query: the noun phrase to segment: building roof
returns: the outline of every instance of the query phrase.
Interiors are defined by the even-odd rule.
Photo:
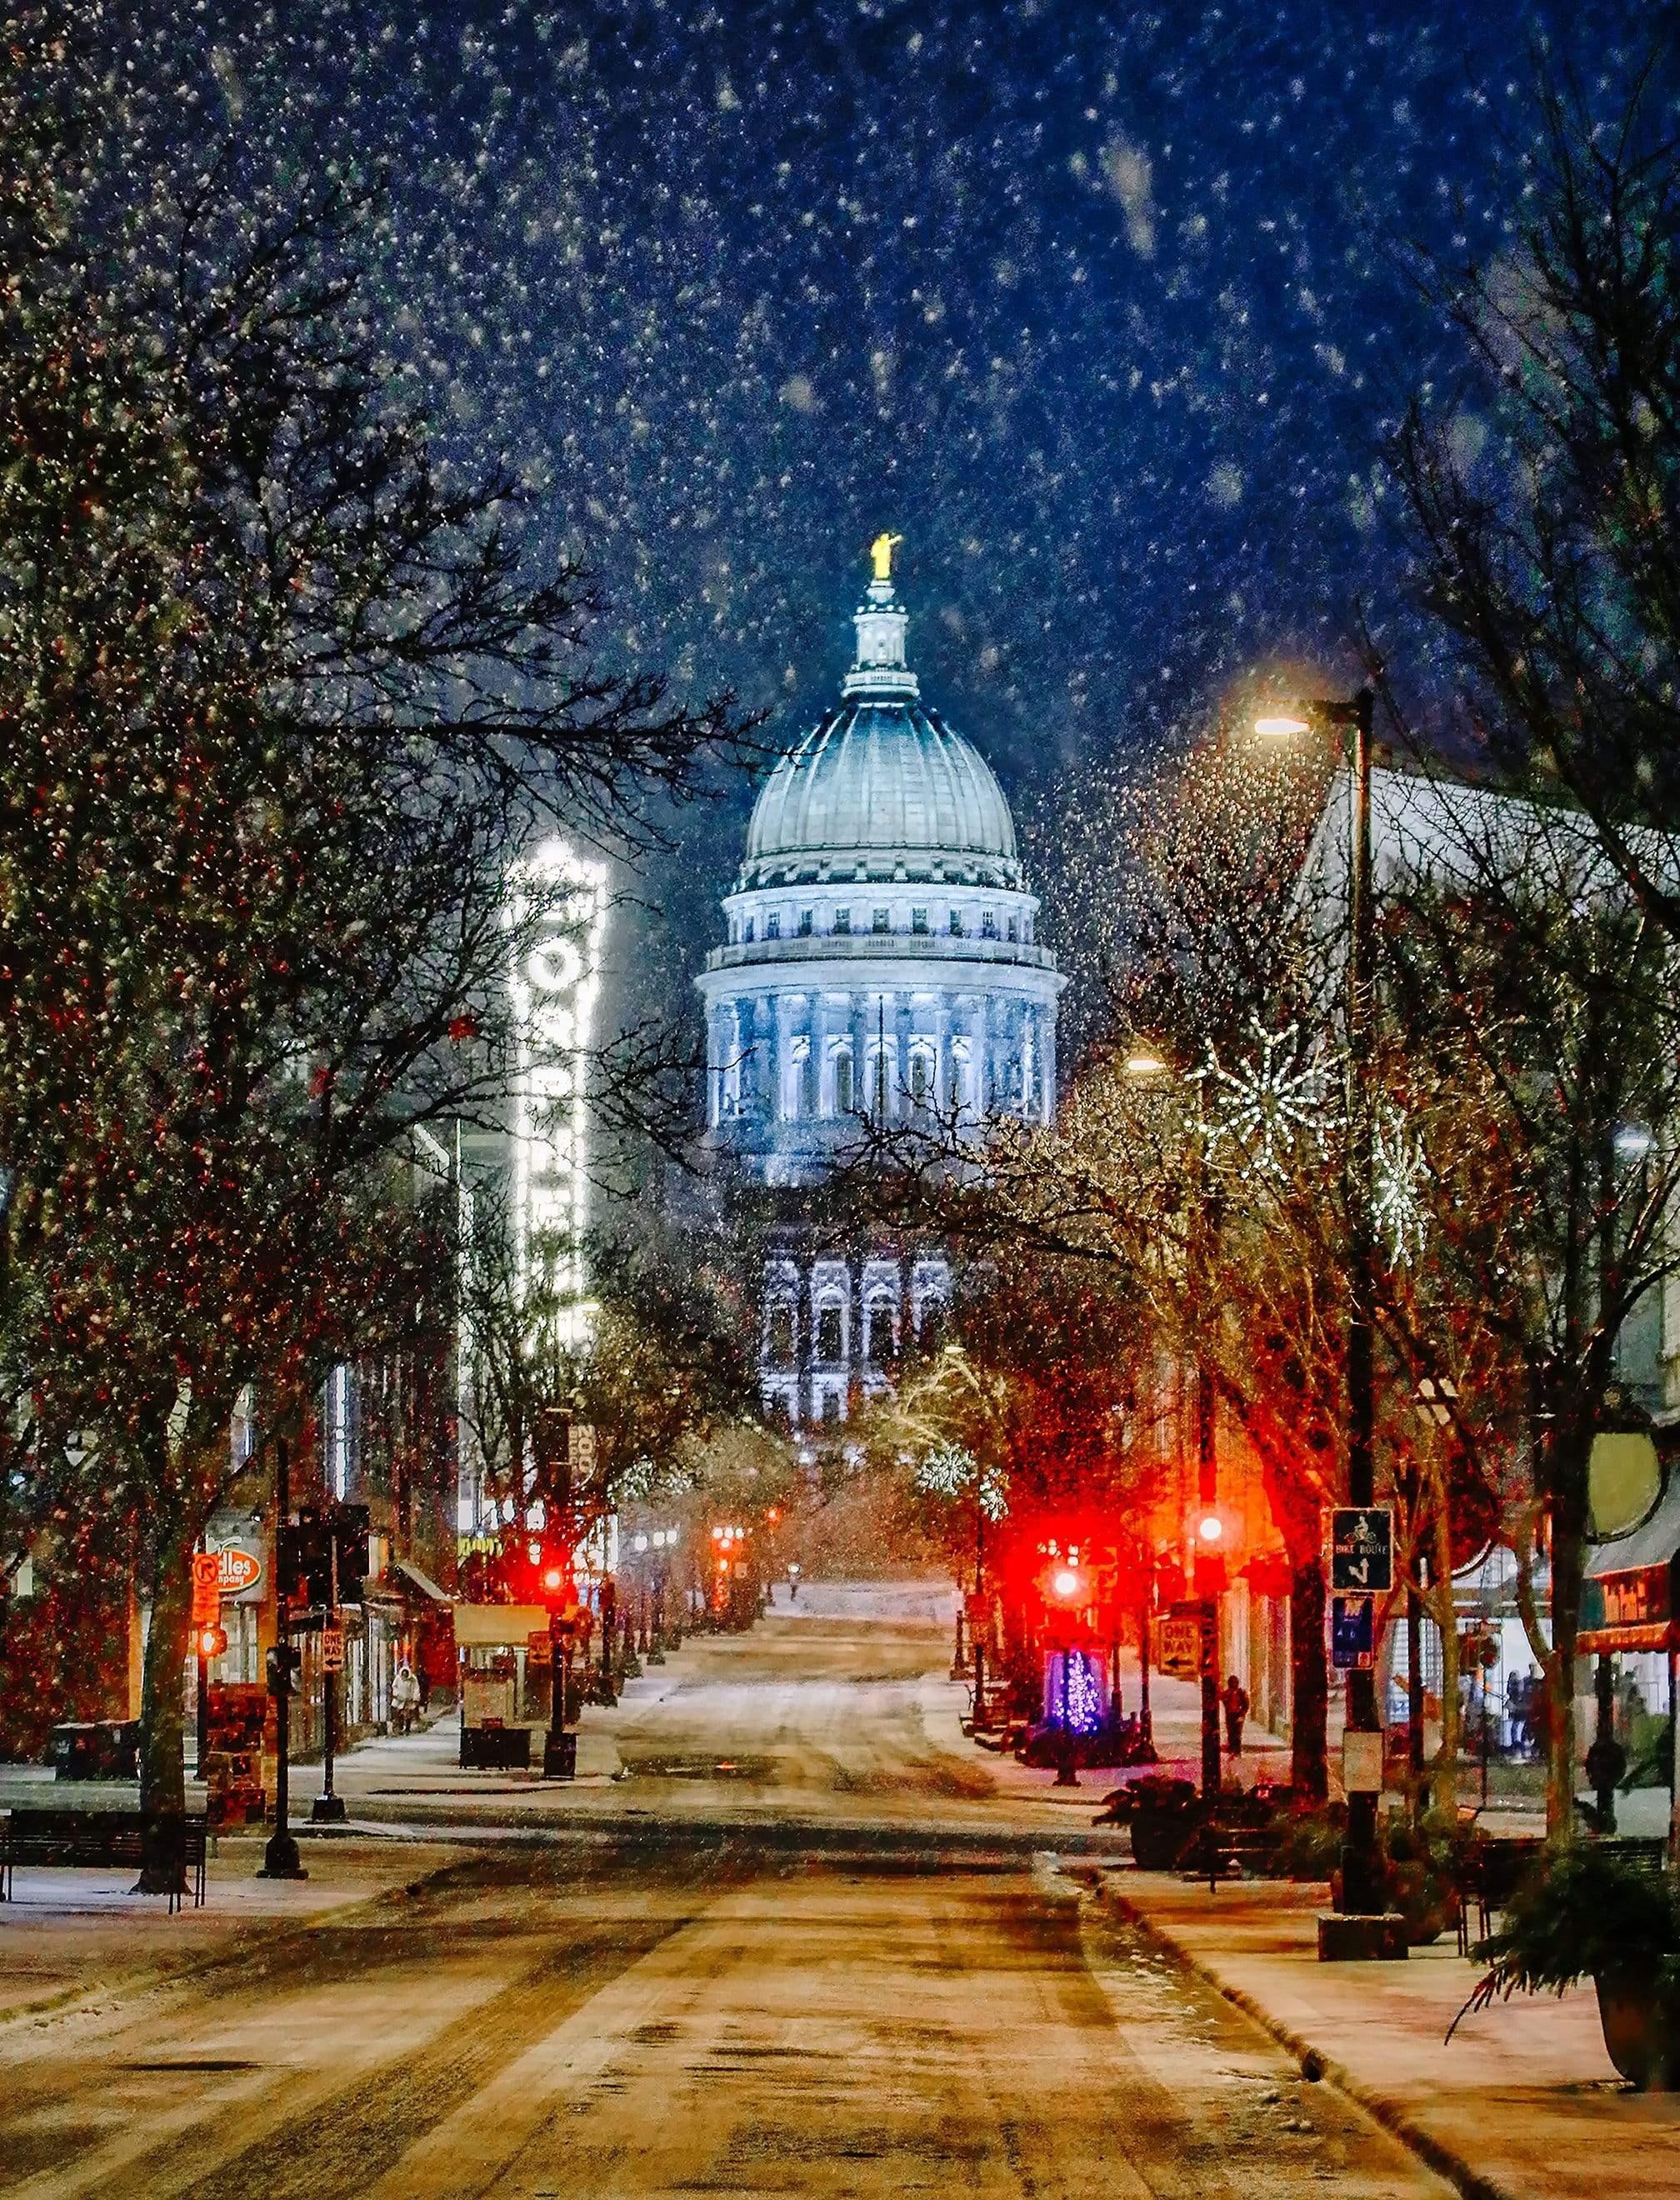
[[[877,581],[855,615],[858,650],[840,702],[776,763],[754,806],[737,892],[811,877],[969,880],[1019,890],[1023,886],[1013,823],[1005,798],[990,767],[972,745],[920,701],[916,677],[904,664],[904,642],[908,620],[888,582]]]

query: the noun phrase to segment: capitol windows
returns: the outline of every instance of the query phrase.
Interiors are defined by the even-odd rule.
[[[849,905],[835,909],[833,928],[835,934],[849,935],[852,930],[851,910]]]
[[[754,940],[754,921],[749,917],[745,922],[743,936],[745,944],[752,944]]]
[[[946,1111],[955,1115],[972,1105],[972,1044],[968,1036],[957,1036],[951,1039],[946,1062],[945,1103]]]
[[[982,912],[980,925],[980,937],[984,939],[996,940],[998,937],[996,915],[993,910],[986,910]]]
[[[1007,922],[1007,940],[1012,944],[1018,944],[1019,929],[1017,919],[1012,916]]]
[[[872,930],[875,934],[885,934],[891,931],[890,910],[884,908],[876,908],[873,910]]]
[[[951,937],[961,938],[964,933],[964,922],[963,910],[953,907],[949,913],[949,933]]]
[[[781,935],[781,921],[779,913],[772,912],[766,915],[764,925],[764,937],[767,941],[778,940]]]
[[[886,1366],[897,1357],[898,1349],[898,1314],[892,1301],[883,1296],[872,1299],[865,1308],[863,1356],[866,1364],[875,1366]]]
[[[910,1054],[909,1092],[912,1105],[919,1109],[926,1109],[937,1097],[937,1057],[934,1044],[930,1041],[914,1044]]]
[[[793,1307],[785,1301],[772,1304],[767,1310],[765,1349],[767,1360],[773,1366],[785,1366],[793,1363],[797,1350],[797,1318]]]
[[[928,911],[926,908],[913,908],[911,915],[911,930],[914,934],[926,935],[929,931]]]
[[[807,1119],[817,1114],[815,1067],[810,1036],[802,1034],[791,1039],[783,1062],[781,1115],[787,1120]]]
[[[946,1323],[946,1307],[943,1296],[931,1294],[922,1301],[917,1310],[916,1327],[917,1343],[922,1352],[928,1355],[937,1354],[943,1348]]]
[[[854,1068],[852,1050],[848,1044],[836,1049],[834,1056],[833,1072],[834,1109],[837,1115],[846,1115],[852,1112],[855,1105]]]
[[[869,1109],[877,1120],[886,1120],[892,1114],[897,1069],[896,1049],[891,1041],[871,1047],[869,1060]]]
[[[800,911],[798,927],[798,933],[799,937],[811,937],[814,930],[814,910],[807,909]]]
[[[845,1308],[838,1301],[828,1301],[817,1307],[816,1316],[816,1357],[820,1363],[830,1366],[844,1363],[845,1356]]]

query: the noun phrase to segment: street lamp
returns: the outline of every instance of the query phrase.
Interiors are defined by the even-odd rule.
[[[1255,731],[1265,738],[1291,738],[1317,732],[1348,735],[1351,748],[1352,795],[1350,888],[1346,992],[1349,1063],[1347,1381],[1349,1419],[1349,1502],[1357,1508],[1374,1504],[1374,1157],[1370,1085],[1374,941],[1371,811],[1373,689],[1364,686],[1349,700],[1317,700],[1292,705],[1255,719]],[[1348,1819],[1339,1908],[1352,1916],[1375,1916],[1385,1910],[1377,1844],[1378,1792],[1362,1790],[1347,1796]],[[1380,1732],[1374,1670],[1349,1671],[1346,1685],[1346,1727],[1349,1733]]]

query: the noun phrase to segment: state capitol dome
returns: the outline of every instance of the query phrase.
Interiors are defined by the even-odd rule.
[[[853,615],[857,652],[837,703],[775,764],[755,803],[741,863],[723,906],[728,932],[697,980],[706,1015],[708,1127],[714,1150],[765,1188],[817,1185],[868,1130],[900,1126],[937,1141],[980,1139],[998,1120],[1048,1124],[1055,1105],[1057,1006],[1064,980],[1035,933],[1039,904],[1021,866],[1011,814],[998,781],[979,752],[925,705],[904,655],[908,615],[896,597],[890,570],[893,536],[871,545],[875,572]],[[930,1245],[910,1255],[879,1246],[854,1256],[799,1243],[796,1231],[766,1257],[761,1375],[764,1399],[797,1422],[843,1418],[854,1387],[877,1393],[901,1343],[933,1336],[951,1288],[947,1254]]]
[[[916,699],[913,675],[906,675],[904,693],[848,695],[777,763],[758,799],[749,828],[739,886],[745,888],[827,870],[862,877],[960,878],[1017,887],[1021,883],[1015,828],[1003,792],[985,759],[966,740]]]
[[[998,1115],[1047,1122],[1054,1103],[1056,1004],[1063,980],[1035,934],[1039,903],[1022,872],[1010,810],[992,769],[975,748],[924,703],[904,653],[909,619],[890,578],[891,537],[873,545],[877,570],[853,616],[857,650],[837,703],[776,761],[757,799],[736,879],[723,904],[728,939],[709,954],[699,986],[707,1009],[711,1129],[764,1182],[793,1184],[819,1179],[866,1116],[875,1121],[940,1119],[975,1133]]]

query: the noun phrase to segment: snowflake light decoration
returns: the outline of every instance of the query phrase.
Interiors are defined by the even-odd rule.
[[[1197,1074],[1208,1121],[1208,1153],[1213,1160],[1227,1142],[1257,1174],[1284,1179],[1300,1138],[1312,1139],[1324,1150],[1325,1080],[1316,1050],[1303,1053],[1297,1022],[1270,1033],[1253,1016],[1250,1024],[1259,1045],[1256,1052],[1229,1068],[1221,1063],[1211,1047],[1205,1068]]]
[[[995,1466],[980,1465],[966,1448],[947,1443],[926,1454],[915,1468],[915,1481],[919,1490],[954,1501],[973,1488],[979,1509],[993,1524],[1006,1516],[1008,1511],[1007,1483]]]
[[[1388,1245],[1391,1265],[1398,1269],[1421,1256],[1427,1234],[1423,1194],[1428,1171],[1423,1148],[1398,1109],[1389,1106],[1381,1112],[1373,1131],[1373,1219]]]

